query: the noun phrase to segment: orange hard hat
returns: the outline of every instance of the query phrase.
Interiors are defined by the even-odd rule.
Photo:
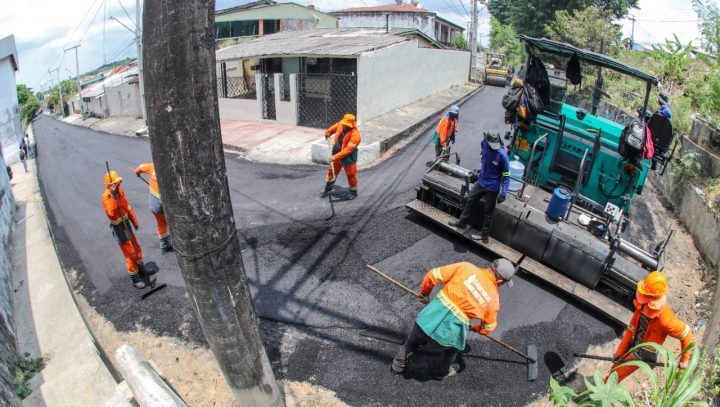
[[[109,171],[111,172],[105,174],[104,178],[104,182],[106,186],[108,186],[112,184],[116,184],[119,185],[122,181],[122,179],[116,171]]]
[[[356,126],[356,116],[352,114],[348,113],[346,114],[345,114],[340,122],[340,124],[348,127],[353,128]]]
[[[637,290],[640,294],[652,297],[660,297],[664,295],[667,289],[667,280],[665,276],[662,272],[654,271],[650,273],[645,279],[638,282]]]

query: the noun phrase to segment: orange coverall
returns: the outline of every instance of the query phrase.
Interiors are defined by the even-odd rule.
[[[161,243],[170,244],[167,242],[169,235],[169,231],[161,200],[154,167],[154,163],[146,163],[138,166],[135,170],[136,175],[143,173],[148,174],[149,178],[149,192],[150,208],[156,220],[157,226],[157,233]]]
[[[357,128],[350,128],[346,133],[342,139],[341,145],[338,146],[339,140],[346,127],[339,123],[328,128],[325,133],[326,138],[331,137],[334,133],[333,144],[333,150],[339,147],[339,152],[333,152],[334,159],[331,164],[332,168],[329,167],[326,178],[326,190],[329,190],[335,182],[337,176],[342,168],[344,168],[348,181],[351,194],[357,195],[358,184],[357,171],[357,159],[358,153],[357,149],[361,141],[361,137]]]
[[[119,244],[121,250],[125,258],[128,272],[131,276],[138,273],[138,264],[142,264],[142,250],[130,226],[129,221],[137,229],[139,225],[136,217],[124,194],[123,188],[117,187],[116,192],[114,193],[107,187],[101,199],[105,212],[110,222],[110,226]]]
[[[636,309],[619,345],[614,355],[616,360],[624,356],[633,346],[645,342],[653,342],[662,345],[668,335],[681,341],[682,350],[693,342],[693,337],[689,326],[678,318],[667,303],[659,310],[654,310],[635,301]],[[638,369],[634,366],[623,366],[616,370],[619,376],[618,380],[621,381]],[[643,352],[635,351],[627,356],[620,362],[614,364],[613,368],[623,362],[642,358],[647,360],[649,356],[643,356]],[[636,334],[641,326],[641,315],[650,318],[643,336],[638,338]],[[687,352],[680,357],[681,362],[688,361],[692,352]],[[653,355],[649,351],[645,351],[645,355],[650,354],[651,360]]]

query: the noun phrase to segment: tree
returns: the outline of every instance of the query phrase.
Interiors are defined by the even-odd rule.
[[[509,65],[514,66],[522,64],[526,57],[524,46],[517,38],[517,34],[512,26],[501,23],[498,19],[491,17],[490,26],[491,26],[490,35],[490,49],[494,51],[504,53],[507,55]]]
[[[585,9],[571,12],[563,10],[557,11],[553,22],[545,26],[545,31],[549,38],[562,42],[566,42],[581,48],[599,52],[602,38],[605,42],[604,54],[617,55],[621,46],[622,32],[620,26],[612,22],[613,17],[611,13],[596,6],[591,6]]]
[[[228,383],[240,405],[245,406],[283,405],[283,401],[262,343],[244,269],[229,190],[220,127],[216,86],[216,62],[214,42],[215,18],[215,2],[211,0],[151,0],[144,3],[142,44],[145,76],[147,116],[152,154],[167,220],[173,235],[173,244],[180,268],[206,338]]]
[[[706,4],[699,0],[693,0],[693,7],[698,15],[699,19],[699,27],[701,35],[702,47],[706,52],[714,56],[717,63],[720,63],[720,7],[714,2],[709,2]]]
[[[674,40],[666,40],[666,44],[662,46],[657,46],[653,45],[652,57],[661,63],[661,68],[660,79],[663,81],[678,83],[683,83],[685,80],[685,75],[691,61],[691,53],[694,48],[691,42],[683,45],[675,33]]]
[[[468,48],[468,43],[463,34],[459,33],[456,35],[451,39],[450,46],[454,48],[467,50]]]
[[[545,26],[554,22],[557,11],[565,10],[569,12],[584,9],[591,6],[595,6],[610,13],[615,18],[621,18],[627,15],[630,9],[637,8],[639,0],[563,0],[559,1],[551,0],[489,0],[487,4],[490,14],[504,24],[511,24],[518,33],[539,37],[545,33]]]
[[[31,122],[40,106],[39,102],[35,95],[33,94],[32,89],[23,84],[18,84],[16,88],[17,90],[18,104],[20,107],[21,115],[21,119],[26,125]]]

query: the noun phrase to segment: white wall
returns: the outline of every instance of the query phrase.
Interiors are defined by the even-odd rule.
[[[139,84],[137,83],[126,83],[118,86],[106,88],[105,93],[109,115],[114,117],[121,116],[140,118],[142,118]]]
[[[9,165],[18,161],[18,149],[20,140],[22,136],[22,130],[17,99],[17,94],[15,72],[10,58],[7,57],[0,60],[0,142],[5,160]]]
[[[221,120],[252,121],[262,121],[262,86],[261,75],[256,75],[256,99],[245,99],[223,98],[218,98],[219,106],[219,115]]]
[[[428,13],[400,12],[393,13],[379,12],[353,12],[351,13],[334,13],[340,18],[339,23],[339,27],[343,28],[347,27],[352,28],[386,28],[386,17],[389,13],[389,28],[404,28],[417,29],[435,40],[435,15]]]
[[[468,81],[470,57],[470,53],[466,51],[424,48],[418,48],[417,41],[413,40],[363,54],[358,59],[358,96],[357,101],[359,122],[363,122],[402,106],[412,103],[422,98]]]
[[[10,182],[5,169],[5,162],[0,154],[0,326],[0,374],[0,405],[19,405],[14,395],[14,376],[8,368],[17,359],[16,346],[16,332],[14,324],[14,315],[12,301],[13,290],[12,283],[12,268],[10,254],[10,235],[12,230],[15,204]]]

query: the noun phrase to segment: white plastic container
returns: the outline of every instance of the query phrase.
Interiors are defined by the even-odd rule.
[[[518,191],[522,188],[522,182],[517,180],[522,180],[524,174],[525,168],[524,164],[515,156],[515,159],[509,163],[509,166],[511,179],[509,187],[509,190],[513,192]]]

